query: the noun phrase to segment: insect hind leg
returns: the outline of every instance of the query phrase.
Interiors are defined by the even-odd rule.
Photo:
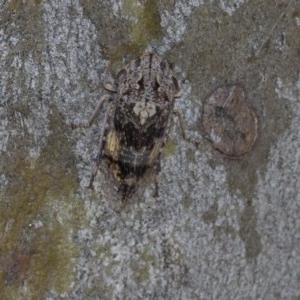
[[[190,138],[186,135],[186,132],[184,123],[181,111],[177,109],[174,109],[173,114],[177,116],[179,123],[179,125],[182,137],[185,141],[192,144],[197,148],[198,148],[199,144],[200,143]]]
[[[90,179],[89,184],[86,188],[94,190],[94,188],[93,183],[98,171],[102,158],[102,153],[103,147],[104,146],[100,147],[96,160],[96,164],[95,165]]]
[[[99,143],[99,150],[96,159],[96,163],[93,170],[90,180],[89,184],[87,187],[87,188],[92,189],[94,189],[93,184],[95,178],[97,174],[98,170],[100,166],[101,161],[103,157],[102,153],[103,151],[105,138],[106,124],[107,126],[108,117],[110,112],[112,103],[110,102],[106,110],[104,119],[103,123],[103,127],[102,129],[100,138]]]

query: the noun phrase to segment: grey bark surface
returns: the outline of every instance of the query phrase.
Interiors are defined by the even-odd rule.
[[[159,1],[129,0],[81,1],[77,0],[19,1],[0,2],[0,295],[1,299],[290,299],[300,299],[300,29],[300,1],[192,0]],[[175,117],[162,163],[162,170],[159,177],[159,198],[152,198],[153,184],[147,186],[142,197],[127,210],[117,214],[102,195],[99,177],[95,180],[95,192],[85,189],[89,181],[97,151],[104,111],[90,129],[71,131],[71,122],[87,122],[104,91],[102,86],[107,62],[113,75],[128,61],[137,57],[145,51],[155,51],[173,64],[183,93],[174,106],[182,111],[188,136],[200,142],[199,148],[183,141]],[[258,138],[251,152],[239,160],[231,160],[215,152],[201,134],[201,112],[203,100],[219,85],[238,83],[245,88],[248,103],[256,112],[259,122]]]

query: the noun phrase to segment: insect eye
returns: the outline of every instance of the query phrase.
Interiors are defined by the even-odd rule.
[[[143,90],[144,88],[144,80],[142,76],[139,81],[138,79],[138,84],[137,82],[138,88],[137,89]]]
[[[160,64],[160,66],[161,70],[165,70],[166,66],[166,64],[163,60]]]
[[[124,81],[127,74],[127,71],[125,69],[121,69],[123,70],[120,70],[116,77],[116,82],[122,81],[122,80]]]
[[[180,90],[179,84],[176,78],[173,76],[172,79],[175,89],[176,92]]]
[[[132,85],[131,83],[131,88],[137,90],[141,89],[140,88],[140,85],[137,83],[133,83]]]

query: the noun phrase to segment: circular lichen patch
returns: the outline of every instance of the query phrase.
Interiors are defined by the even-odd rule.
[[[204,102],[202,114],[202,128],[205,138],[211,143],[214,148],[229,157],[240,157],[249,152],[252,148],[257,136],[257,118],[254,112],[250,108],[246,102],[244,89],[239,85],[233,85],[229,86],[223,86],[216,89]]]

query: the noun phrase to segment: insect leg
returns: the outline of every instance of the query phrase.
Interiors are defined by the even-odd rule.
[[[159,194],[159,190],[158,177],[158,173],[155,177],[154,182],[154,186],[155,184],[154,189],[153,196],[154,198],[158,198]]]
[[[161,170],[161,166],[160,159],[155,166],[154,169],[155,174],[154,175],[154,191],[152,196],[155,198],[158,198],[159,194],[159,185],[158,181],[159,183],[158,176],[159,178],[159,173]]]
[[[89,184],[87,188],[92,189],[93,189],[93,183],[98,171],[101,161],[102,157],[102,153],[104,145],[104,138],[106,127],[107,122],[110,111],[110,110],[112,103],[109,103],[108,107],[107,107],[103,123],[103,127],[102,129],[100,138],[99,143],[99,150],[96,159],[96,163],[93,170]]]
[[[93,112],[93,113],[88,122],[79,124],[71,124],[72,129],[81,128],[87,128],[91,127],[91,126],[93,122],[97,117],[98,116],[100,111],[101,111],[103,105],[106,101],[110,100],[110,96],[109,95],[105,95],[103,96],[102,96],[97,106]]]
[[[108,78],[111,77],[110,70],[109,72],[110,66],[110,62],[108,61],[105,68],[104,75],[104,80],[103,87],[107,90],[111,92],[116,93],[117,91],[117,86],[114,84],[110,82],[109,82]]]
[[[173,114],[176,115],[179,121],[179,125],[181,132],[181,134],[184,140],[195,145],[197,147],[199,146],[199,142],[198,142],[187,137],[186,133],[183,119],[181,111],[177,109],[174,109]]]

